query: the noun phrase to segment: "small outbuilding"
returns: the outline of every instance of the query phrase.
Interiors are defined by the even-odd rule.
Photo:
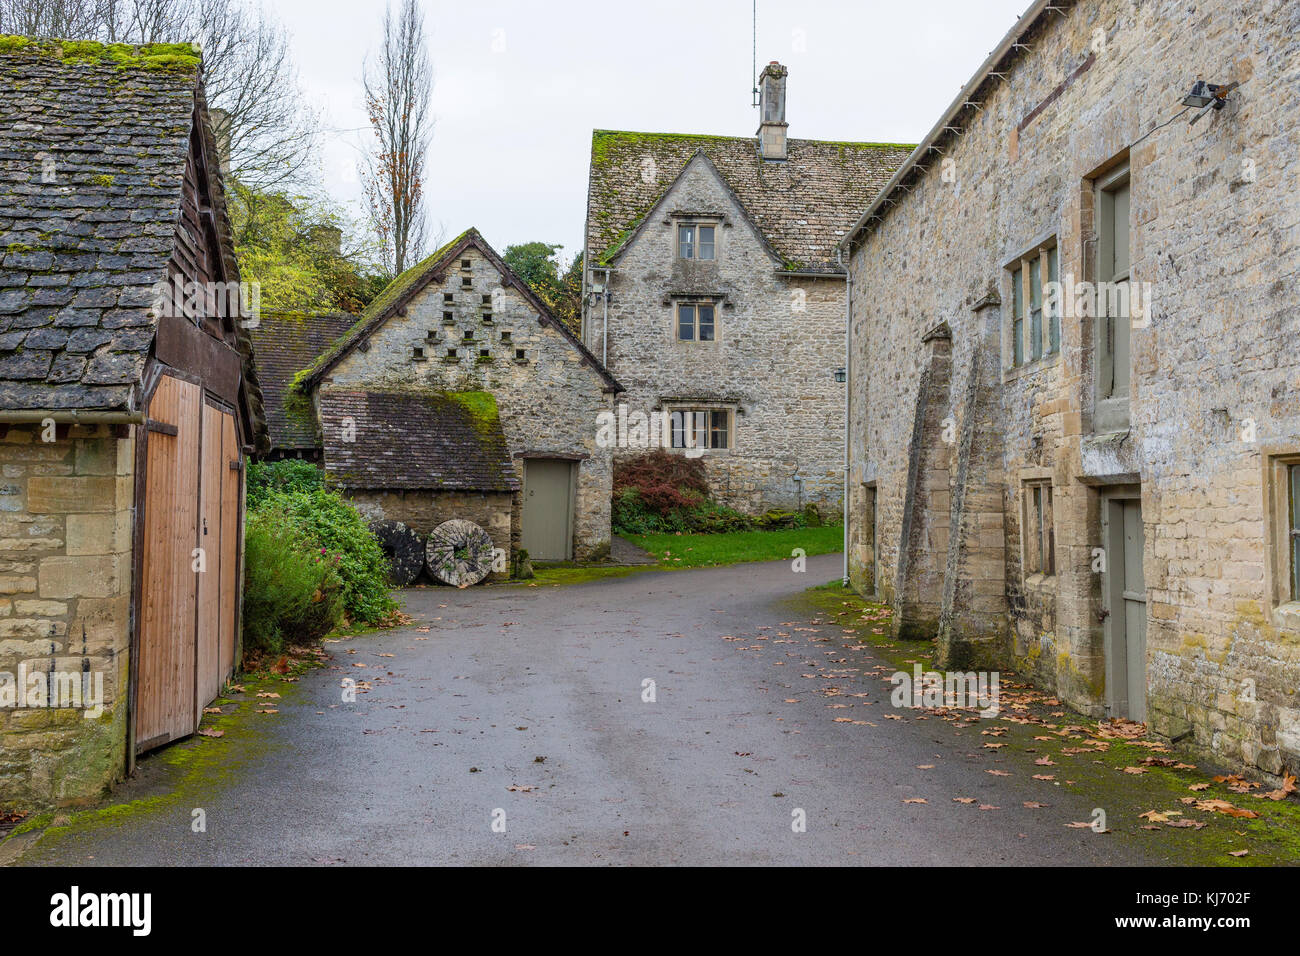
[[[505,574],[510,556],[522,547],[536,560],[597,560],[609,554],[612,481],[611,450],[598,443],[598,417],[612,409],[621,385],[476,231],[470,229],[395,279],[339,341],[298,377],[294,388],[310,398],[321,429],[326,475],[374,520],[398,521],[424,536],[451,519],[469,519],[484,529],[503,558],[495,573]]]
[[[266,444],[260,394],[255,376],[199,58],[188,45],[110,46],[0,36],[0,533],[0,808],[64,804],[94,797],[128,770],[137,754],[192,733],[239,657],[245,452]]]

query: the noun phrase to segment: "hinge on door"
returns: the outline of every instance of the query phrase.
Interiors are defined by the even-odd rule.
[[[229,460],[229,470],[236,471],[243,471],[243,464],[242,460]]]

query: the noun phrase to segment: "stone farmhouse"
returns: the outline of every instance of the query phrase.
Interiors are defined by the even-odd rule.
[[[957,669],[1015,666],[1089,714],[1145,721],[1156,733],[1268,775],[1300,771],[1300,319],[1294,282],[1300,262],[1300,147],[1294,122],[1300,77],[1300,6],[1281,0],[1233,0],[1194,7],[1166,0],[1036,0],[857,222],[844,246],[850,254],[851,577],[856,589],[892,604],[899,637],[937,638],[942,663]]]
[[[596,130],[592,140],[585,245],[583,341],[625,385],[628,414],[669,416],[666,445],[702,456],[715,498],[748,513],[815,505],[837,515],[842,508],[844,469],[845,274],[836,249],[857,217],[911,151],[911,146],[790,139],[785,114],[787,69],[772,62],[761,75],[761,123],[755,137],[655,134]],[[637,454],[635,442],[624,442],[614,454]]]
[[[137,754],[193,732],[239,658],[245,453],[267,445],[238,288],[239,281],[198,58],[188,45],[129,47],[0,37],[0,533],[0,810],[89,800],[127,772]]]
[[[303,400],[319,425],[326,476],[372,519],[399,521],[423,536],[453,517],[471,520],[487,531],[499,551],[510,556],[522,548],[537,560],[598,560],[610,552],[611,451],[597,442],[596,418],[611,409],[623,387],[509,267],[475,229],[470,229],[395,279],[337,342],[294,379],[288,404]]]

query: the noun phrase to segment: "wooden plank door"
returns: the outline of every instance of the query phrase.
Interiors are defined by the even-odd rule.
[[[571,527],[573,462],[565,460],[541,459],[526,459],[524,469],[524,496],[521,518],[521,533],[522,545],[532,559],[544,561],[562,561],[571,558]]]
[[[199,510],[198,547],[202,552],[202,570],[196,573],[198,602],[197,639],[197,696],[195,702],[194,727],[202,720],[201,708],[214,699],[220,691],[222,676],[220,639],[221,633],[223,550],[222,545],[223,449],[223,420],[226,416],[220,409],[204,404],[199,465]]]
[[[235,664],[239,601],[239,564],[242,551],[242,523],[240,519],[241,495],[242,455],[233,414],[225,414],[222,420],[221,495],[221,609],[220,658],[222,682],[233,677]]]
[[[195,711],[196,589],[191,565],[199,503],[196,494],[202,391],[200,386],[167,376],[162,378],[147,408],[150,419],[177,432],[150,431],[147,438],[140,596],[140,624],[136,687],[135,736],[137,753],[193,732]]]

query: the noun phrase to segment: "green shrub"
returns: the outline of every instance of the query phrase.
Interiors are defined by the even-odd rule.
[[[279,510],[290,520],[294,537],[323,556],[337,555],[336,570],[342,582],[342,597],[345,613],[354,622],[377,623],[397,608],[396,602],[388,594],[388,563],[377,539],[360,514],[335,492],[317,489],[288,493],[272,493],[263,502],[260,508]]]
[[[279,653],[286,644],[306,644],[318,640],[339,624],[343,616],[343,583],[335,568],[337,560],[306,548],[291,519],[279,509],[265,508],[249,513],[245,538],[243,633],[246,649]]]
[[[270,494],[280,493],[311,492],[323,488],[323,474],[321,469],[311,462],[292,459],[266,462],[249,461],[247,471],[247,506],[249,510],[257,509]]]

